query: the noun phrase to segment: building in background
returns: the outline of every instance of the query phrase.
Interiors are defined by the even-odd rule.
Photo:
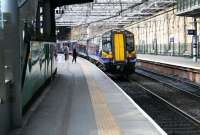
[[[193,17],[177,16],[177,10],[175,6],[164,11],[162,11],[155,15],[146,19],[133,24],[125,28],[131,31],[135,34],[135,40],[136,46],[138,53],[157,54],[164,55],[185,56],[192,56],[192,36],[187,34],[187,30],[190,29],[194,29],[193,21]],[[197,27],[198,29],[197,34],[199,38],[200,32],[200,20],[198,17],[197,20]],[[198,56],[200,56],[200,52],[198,47]]]
[[[177,0],[177,15],[190,16],[200,16],[199,14],[200,8],[200,0]]]
[[[191,30],[195,30],[196,32],[197,40],[197,44],[196,49],[197,57],[200,57],[199,36],[200,38],[200,13],[199,15],[200,7],[200,0],[177,0],[177,6],[171,7],[153,16],[132,24],[125,28],[131,31],[135,34],[135,38],[136,46],[138,53],[154,54],[179,56],[184,56],[193,57],[194,55],[194,47],[192,44],[193,39],[193,35],[189,34],[188,31]],[[196,24],[194,24],[194,19],[196,20]]]
[[[196,19],[200,17],[199,10],[200,12],[200,0],[177,0],[177,15],[182,16],[193,17],[193,24],[194,28],[189,30],[188,29],[188,34],[192,35],[192,51],[193,61],[196,62],[197,62],[197,57],[199,57],[199,49],[200,51],[199,42],[199,19]]]

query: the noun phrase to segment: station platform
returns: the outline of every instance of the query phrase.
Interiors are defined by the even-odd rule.
[[[177,66],[188,68],[199,70],[200,70],[200,59],[197,60],[199,61],[195,62],[197,63],[193,62],[192,58],[183,57],[169,56],[155,55],[139,54],[138,53],[137,57],[139,60],[143,60],[155,62],[166,64]]]
[[[192,58],[183,57],[169,56],[156,55],[142,54],[138,54],[137,56],[138,64],[137,62],[137,67],[154,72],[168,76],[170,76],[181,79],[187,80],[200,85],[200,59],[196,62],[197,63],[193,62]]]
[[[76,64],[71,64],[71,56],[68,61],[64,61],[64,57],[58,55],[58,74],[49,86],[47,87],[48,91],[46,95],[38,106],[32,114],[27,123],[20,131],[19,135],[167,135],[149,116],[108,77],[94,65],[87,61],[79,57]]]

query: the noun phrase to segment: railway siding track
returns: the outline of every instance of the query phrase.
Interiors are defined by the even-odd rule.
[[[162,128],[170,135],[176,134],[181,135],[199,135],[200,133],[200,124],[195,121],[188,116],[184,114],[177,108],[161,97],[154,93],[150,90],[146,88],[142,85],[135,81],[130,80],[126,81],[116,81],[117,83],[121,88],[125,90],[125,91],[138,105],[150,115],[161,127]]]
[[[151,89],[151,91],[155,93],[175,106],[184,112],[188,115],[192,117],[194,120],[199,121],[200,121],[200,97],[194,93],[188,92],[188,91],[192,90],[187,88],[189,87],[187,86],[183,83],[181,87],[179,86],[181,85],[179,81],[178,84],[178,86],[168,85],[170,84],[166,83],[163,82],[164,78],[166,77],[163,77],[163,79],[157,80],[155,82],[155,78],[151,77],[146,77],[142,75],[138,74],[136,74],[132,76],[132,78],[135,82],[136,81],[145,87],[149,89]],[[199,89],[194,90],[196,91],[200,91]],[[135,78],[139,78],[140,79],[135,79]],[[193,86],[193,90],[195,89]],[[184,87],[184,91],[183,89]]]
[[[177,107],[163,98],[158,95],[154,93],[150,90],[146,88],[140,84],[136,84],[138,85],[142,88],[147,91],[151,94],[159,99],[163,102],[164,102],[168,105],[170,106],[184,115],[186,116],[184,117],[187,117],[192,120],[196,123],[198,123],[200,127],[200,121],[191,116]]]
[[[192,95],[200,98],[200,86],[196,84],[188,82],[189,81],[185,81],[180,79],[179,80],[175,78],[157,74],[152,72],[141,69],[138,69],[137,67],[136,72],[137,74],[142,75],[155,80],[166,85],[173,87],[181,91],[187,92],[188,93]]]

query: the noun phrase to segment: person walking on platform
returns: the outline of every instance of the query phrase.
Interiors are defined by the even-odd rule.
[[[73,49],[73,52],[72,57],[73,55],[72,63],[75,62],[76,64],[77,53],[76,49]]]

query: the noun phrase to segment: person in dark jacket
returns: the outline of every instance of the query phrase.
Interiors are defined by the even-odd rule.
[[[73,55],[72,63],[75,61],[76,64],[77,53],[76,49],[73,49],[73,52],[72,57]]]

